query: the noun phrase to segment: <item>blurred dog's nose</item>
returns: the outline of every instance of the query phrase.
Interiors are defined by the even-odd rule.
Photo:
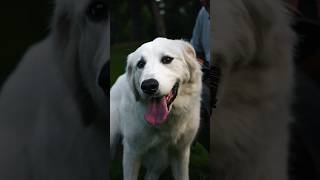
[[[157,80],[153,79],[146,79],[148,80],[144,80],[141,85],[141,88],[143,92],[149,95],[152,95],[156,93],[159,87],[159,84]]]

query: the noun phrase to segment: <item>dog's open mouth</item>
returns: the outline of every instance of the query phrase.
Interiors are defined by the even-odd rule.
[[[148,103],[147,110],[144,115],[145,120],[152,125],[160,125],[166,122],[170,109],[171,105],[174,101],[177,96],[179,87],[179,83],[177,82],[173,87],[169,93],[168,95],[161,97],[154,97],[150,99]]]

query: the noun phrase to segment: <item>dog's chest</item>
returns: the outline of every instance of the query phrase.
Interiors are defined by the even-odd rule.
[[[188,133],[188,127],[186,123],[179,123],[177,122],[171,123],[170,124],[170,120],[172,121],[171,122],[175,120],[170,118],[169,122],[168,123],[161,127],[156,128],[152,128],[150,131],[149,138],[150,136],[150,144],[152,147],[157,146],[162,146],[166,144],[167,145],[174,146],[178,144],[184,137],[186,133],[187,131]]]

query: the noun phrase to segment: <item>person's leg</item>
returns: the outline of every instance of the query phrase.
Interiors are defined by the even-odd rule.
[[[200,118],[200,126],[197,138],[197,141],[201,143],[207,150],[209,150],[210,142],[210,110],[211,112],[210,103],[210,90],[206,84],[204,83],[203,82],[202,97],[201,105]]]

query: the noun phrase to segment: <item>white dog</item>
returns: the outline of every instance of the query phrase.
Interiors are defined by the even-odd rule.
[[[21,179],[107,179],[106,122],[109,107],[106,93],[103,89],[107,90],[107,75],[108,41],[109,13],[107,0],[56,0],[56,6],[52,22],[51,32],[46,39],[30,48],[20,63],[4,85],[0,97],[0,179],[6,180]]]
[[[213,34],[213,59],[221,69],[222,75],[218,91],[218,107],[214,110],[212,120],[213,130],[211,147],[214,178],[220,180],[288,180],[288,150],[289,134],[288,125],[291,120],[290,107],[292,98],[293,76],[294,69],[292,59],[295,36],[290,27],[290,16],[281,0],[214,0],[212,4]]]
[[[110,106],[111,110],[110,129],[110,144],[113,149],[118,137],[122,135],[124,148],[123,163],[124,180],[136,180],[138,177],[138,173],[141,163],[147,168],[146,180],[157,180],[162,172],[170,163],[173,174],[176,180],[185,180],[189,179],[188,171],[190,151],[190,146],[197,132],[199,125],[200,98],[202,84],[201,79],[202,74],[199,65],[196,60],[195,52],[192,46],[186,42],[179,40],[171,40],[163,38],[158,38],[153,41],[144,44],[134,52],[128,56],[126,73],[120,76],[112,88],[110,94]]]

